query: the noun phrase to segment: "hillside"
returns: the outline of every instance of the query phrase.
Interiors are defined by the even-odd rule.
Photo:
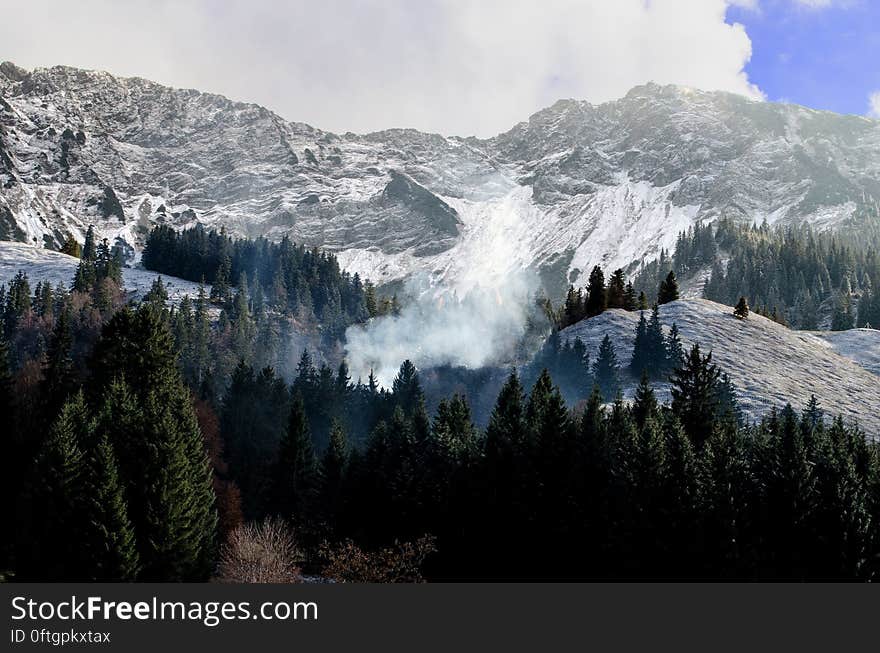
[[[551,291],[583,281],[594,263],[612,269],[655,257],[663,247],[672,248],[678,232],[697,222],[728,216],[746,221],[816,224],[819,228],[851,229],[880,224],[880,121],[653,83],[636,88],[621,99],[600,105],[564,99],[493,139],[464,139],[395,128],[367,135],[335,134],[282,118],[264,108],[197,91],[173,89],[149,81],[59,66],[28,71],[7,63],[0,65],[0,238],[57,245],[68,232],[81,239],[86,226],[95,222],[102,236],[126,245],[134,259],[150,226],[163,222],[181,228],[198,221],[243,236],[290,237],[337,252],[342,266],[382,283],[425,273],[435,283],[464,290],[526,268],[536,271]]]
[[[705,351],[711,351],[715,362],[729,375],[737,388],[741,405],[748,418],[755,419],[773,407],[781,407],[789,402],[800,409],[814,393],[828,414],[858,421],[865,431],[874,437],[880,436],[880,377],[870,372],[871,364],[867,359],[864,367],[842,354],[845,350],[853,354],[852,338],[859,338],[858,348],[880,351],[880,331],[862,330],[847,332],[845,336],[820,337],[813,333],[794,331],[752,313],[745,321],[733,317],[732,308],[702,299],[687,299],[660,306],[661,320],[666,331],[674,322],[678,325],[683,343],[688,348],[695,342]],[[623,365],[629,364],[639,313],[610,309],[599,316],[582,321],[562,331],[563,339],[582,338],[593,358],[603,337],[608,334],[617,345],[617,355]],[[668,397],[668,385],[657,384],[658,396]],[[625,394],[631,396],[636,382],[628,380]]]
[[[79,259],[68,255],[21,243],[5,242],[0,241],[0,284],[7,283],[21,270],[28,275],[32,290],[38,281],[49,282],[54,286],[60,284],[68,289],[72,284]],[[142,298],[149,290],[158,275],[154,272],[137,268],[125,267],[123,271],[123,281],[125,289],[132,298]],[[195,297],[198,293],[199,284],[178,278],[161,275],[171,303],[176,303],[185,296]],[[206,292],[210,293],[210,286],[206,286]]]

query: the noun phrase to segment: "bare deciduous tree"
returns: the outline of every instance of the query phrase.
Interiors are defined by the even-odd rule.
[[[302,554],[296,543],[292,530],[284,521],[277,519],[268,519],[258,523],[248,523],[233,529],[220,553],[220,559],[216,581],[233,583],[295,583],[302,581],[299,565],[303,558]]]

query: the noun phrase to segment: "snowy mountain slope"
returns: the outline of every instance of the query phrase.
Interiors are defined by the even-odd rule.
[[[80,259],[23,243],[0,242],[0,284],[8,283],[20,270],[28,275],[32,291],[38,281],[48,282],[55,286],[60,285],[70,288]],[[146,270],[127,267],[123,269],[123,284],[131,298],[140,299],[147,293],[158,274]],[[178,278],[161,275],[168,294],[170,304],[177,304],[185,295],[194,298],[198,295],[199,284]],[[210,286],[206,286],[206,292],[210,294]]]
[[[827,414],[857,421],[871,436],[880,437],[880,377],[835,350],[828,341],[810,332],[793,331],[753,313],[746,321],[734,318],[731,308],[706,300],[678,300],[660,307],[661,320],[666,331],[674,322],[678,325],[683,343],[688,350],[693,343],[698,343],[704,352],[712,351],[713,359],[723,371],[728,373],[738,390],[738,397],[746,415],[753,420],[773,407],[781,407],[790,401],[797,409],[806,404],[812,394],[816,394]],[[617,345],[616,353],[623,366],[627,366],[631,358],[638,313],[610,310],[597,317],[585,320],[562,331],[563,340],[582,338],[593,359],[603,337],[608,334]],[[668,384],[657,384],[658,395],[668,399]],[[625,395],[631,396],[636,382],[629,380]],[[867,339],[880,332],[865,333],[853,332]]]
[[[190,90],[171,89],[149,81],[63,67],[26,71],[7,63],[0,65],[0,238],[57,245],[68,232],[81,239],[90,222],[111,240],[127,243],[135,257],[151,224],[166,223],[182,228],[197,221],[246,236],[290,237],[339,252],[342,265],[384,283],[423,273],[433,282],[458,289],[472,286],[475,268],[498,278],[525,267],[539,272],[551,290],[582,281],[594,264],[624,268],[673,246],[678,231],[698,221],[729,215],[745,220],[814,223],[823,228],[856,228],[867,221],[880,224],[880,122],[670,86],[637,86],[625,98],[597,106],[571,100],[561,101],[493,139],[463,139],[398,128],[365,135],[329,133],[301,123],[288,122],[264,108]]]
[[[866,369],[880,376],[880,330],[863,328],[844,331],[817,331],[812,334],[824,341],[839,354],[851,359]]]

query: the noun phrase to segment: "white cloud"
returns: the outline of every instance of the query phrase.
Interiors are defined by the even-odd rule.
[[[731,91],[756,97],[761,94],[742,71],[752,52],[744,27],[724,22],[728,4],[751,4],[754,0],[539,0],[531,2],[444,0],[302,0],[286,3],[256,0],[246,3],[158,0],[121,3],[109,0],[83,0],[73,3],[31,0],[5,7],[0,33],[4,56],[25,67],[62,63],[148,78],[172,85],[198,88],[265,105],[286,117],[336,131],[367,131],[393,126],[410,126],[442,133],[491,135],[508,128],[563,96],[599,102],[623,96],[632,86],[649,81]]]
[[[869,95],[869,107],[868,116],[875,118],[880,119],[880,90],[878,90]]]

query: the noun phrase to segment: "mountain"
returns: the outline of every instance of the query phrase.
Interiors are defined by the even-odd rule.
[[[734,382],[743,412],[749,419],[757,419],[773,407],[781,408],[788,402],[800,410],[815,394],[829,417],[843,416],[845,420],[857,421],[868,434],[880,434],[880,415],[877,411],[880,384],[877,363],[880,358],[880,330],[861,329],[835,334],[794,331],[753,313],[745,320],[735,318],[730,307],[701,299],[674,301],[659,307],[661,321],[667,333],[673,323],[677,324],[683,344],[688,349],[696,342],[704,353],[712,352],[713,360]],[[573,325],[560,332],[563,341],[581,338],[593,360],[604,336],[608,334],[616,345],[616,354],[624,367],[630,362],[639,313],[613,309]],[[657,384],[658,398],[669,399],[668,384]],[[626,384],[625,395],[631,397],[637,384],[633,379]]]
[[[734,95],[651,84],[635,88],[622,99],[598,105],[563,99],[492,139],[458,138],[399,128],[365,135],[330,133],[302,123],[288,122],[263,107],[192,90],[173,89],[149,81],[60,66],[26,71],[8,62],[0,65],[0,238],[56,246],[70,233],[81,240],[90,222],[135,257],[151,225],[165,223],[181,228],[200,222],[246,236],[289,237],[338,252],[342,265],[382,283],[401,280],[420,272],[457,289],[502,279],[522,267],[537,271],[551,290],[583,281],[594,263],[613,268],[635,264],[673,246],[678,230],[722,216],[775,223],[811,223],[820,228],[851,229],[880,224],[880,122],[787,105],[753,101]]]

